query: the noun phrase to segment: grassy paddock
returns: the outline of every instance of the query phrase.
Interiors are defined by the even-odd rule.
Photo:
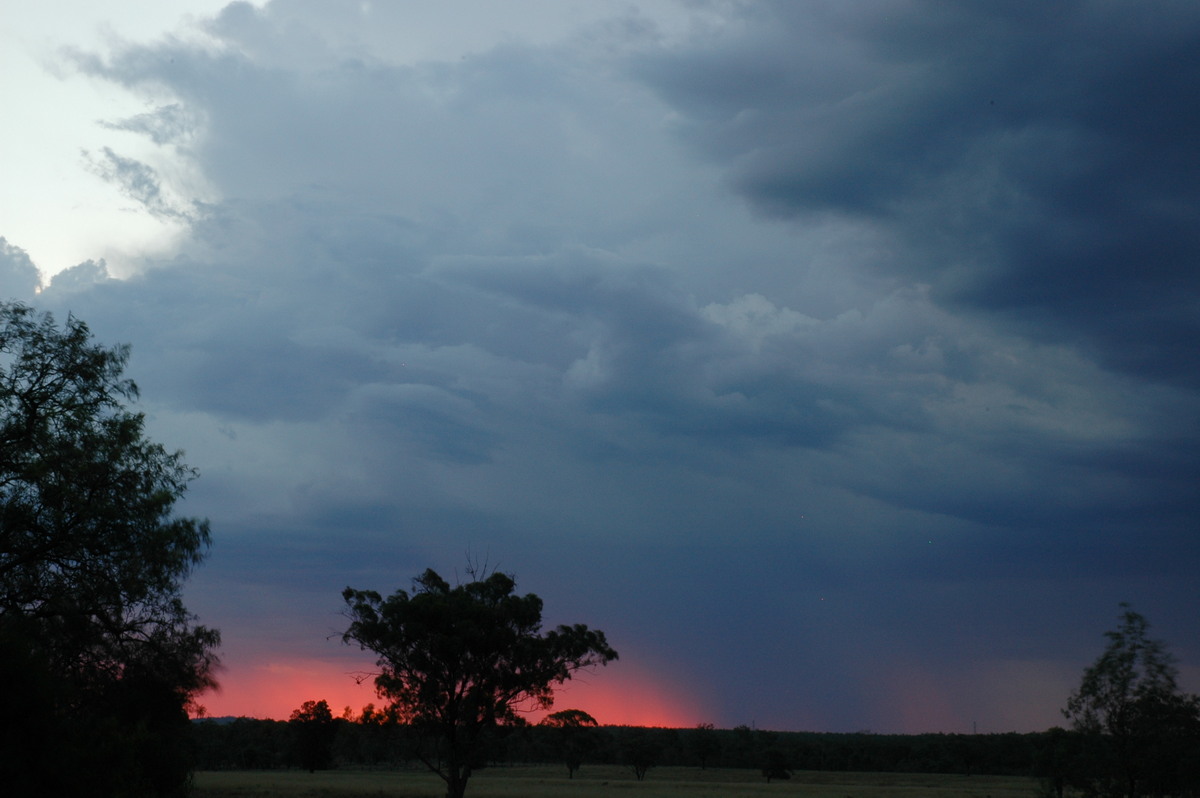
[[[684,795],[705,798],[754,798],[767,795],[806,798],[1034,798],[1038,781],[1030,778],[933,774],[848,773],[797,771],[789,781],[774,781],[769,785],[756,771],[667,767],[652,769],[643,782],[636,781],[628,767],[589,765],[569,781],[562,766],[537,766],[487,769],[473,776],[467,790],[468,798],[600,798],[604,796],[628,796],[632,798],[677,798]],[[444,785],[435,775],[417,771],[345,771],[312,773],[292,771],[201,772],[196,775],[194,798],[444,798]]]

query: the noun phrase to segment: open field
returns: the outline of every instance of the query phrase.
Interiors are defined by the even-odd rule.
[[[1037,792],[1037,781],[1031,778],[929,774],[797,772],[790,781],[767,783],[756,771],[670,767],[652,769],[644,782],[636,781],[628,767],[592,765],[585,768],[569,781],[562,766],[536,766],[487,769],[473,776],[466,793],[471,798],[599,798],[603,796],[628,796],[632,798],[661,798],[685,796],[732,798],[753,798],[766,795],[805,798],[1033,798]],[[443,798],[444,786],[436,776],[420,771],[345,771],[311,773],[294,771],[197,772],[194,795],[201,798]]]

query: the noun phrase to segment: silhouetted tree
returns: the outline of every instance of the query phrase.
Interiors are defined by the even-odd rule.
[[[731,764],[737,767],[753,768],[757,763],[757,753],[758,749],[755,731],[749,726],[742,723],[733,728],[726,750],[728,757],[733,760]]]
[[[700,723],[690,731],[687,738],[689,747],[699,761],[702,770],[706,768],[708,761],[720,752],[720,743],[714,730],[714,723]]]
[[[1172,783],[1168,774],[1182,773],[1182,757],[1195,754],[1194,743],[1200,729],[1200,704],[1197,697],[1181,693],[1177,687],[1174,660],[1162,642],[1148,637],[1149,622],[1123,602],[1120,626],[1105,635],[1110,642],[1099,658],[1085,670],[1080,687],[1069,698],[1064,715],[1072,720],[1074,729],[1082,735],[1089,750],[1084,755],[1088,765],[1084,774],[1086,791],[1095,795],[1136,797],[1151,789],[1157,794],[1179,794],[1184,786]]]
[[[123,377],[129,348],[94,345],[87,325],[71,316],[61,328],[52,319],[18,303],[0,303],[0,660],[22,665],[1,684],[0,712],[11,721],[8,707],[35,699],[41,706],[37,731],[0,749],[0,784],[32,784],[26,794],[111,795],[115,794],[164,795],[182,793],[188,782],[187,708],[198,693],[212,685],[218,634],[197,624],[180,599],[181,584],[202,559],[210,541],[207,522],[172,516],[173,507],[195,475],[180,457],[145,438],[143,416],[125,407],[138,396],[135,383]]]
[[[780,749],[772,746],[763,752],[761,770],[762,774],[769,784],[773,780],[787,780],[791,778],[791,765],[786,754]]]
[[[1034,772],[1043,779],[1044,793],[1059,798],[1063,798],[1067,787],[1081,782],[1080,773],[1086,769],[1080,734],[1056,726],[1048,730],[1039,742],[1034,758]]]
[[[650,769],[657,765],[663,748],[645,729],[633,729],[625,741],[624,750],[625,761],[631,766],[638,781],[643,780]]]
[[[300,708],[292,712],[289,721],[294,737],[295,752],[302,768],[314,772],[319,769],[327,769],[331,766],[334,739],[337,731],[332,713],[326,701],[305,701]]]
[[[432,569],[414,580],[412,593],[400,589],[385,600],[377,592],[346,589],[343,593],[351,623],[343,639],[378,654],[377,694],[390,701],[401,719],[420,735],[423,745],[417,757],[446,782],[448,798],[461,798],[473,769],[477,767],[489,732],[498,724],[515,722],[520,707],[549,708],[553,702],[553,687],[568,680],[578,669],[604,664],[618,657],[601,632],[579,624],[541,633],[542,600],[534,594],[517,596],[513,577],[496,571],[488,576],[471,571],[472,581],[452,587]]]
[[[567,709],[547,715],[539,725],[557,729],[557,742],[560,753],[568,769],[569,779],[573,779],[573,775],[581,766],[584,756],[591,750],[593,743],[590,732],[600,724],[589,714],[579,709]]]

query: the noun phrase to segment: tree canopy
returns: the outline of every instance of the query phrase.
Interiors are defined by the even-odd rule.
[[[581,767],[584,757],[595,744],[591,731],[599,726],[598,721],[587,712],[577,709],[565,709],[546,715],[538,725],[556,729],[559,753],[567,767],[569,778],[573,778],[574,774]]]
[[[1173,795],[1195,786],[1185,783],[1185,764],[1200,754],[1200,698],[1182,693],[1177,686],[1175,661],[1163,642],[1150,638],[1148,621],[1123,603],[1119,626],[1105,635],[1110,641],[1100,657],[1084,671],[1080,686],[1069,698],[1064,713],[1084,739],[1086,761],[1081,770],[1085,789],[1092,794],[1133,798],[1146,793]]]
[[[290,714],[288,722],[293,731],[296,758],[302,768],[306,769],[310,772],[331,767],[333,759],[333,745],[336,732],[335,719],[326,700],[310,701],[305,702]]]
[[[577,709],[566,709],[549,714],[542,719],[540,725],[567,730],[598,727],[599,723],[595,718],[585,711]]]
[[[342,639],[378,654],[377,694],[391,702],[398,716],[421,734],[425,745],[419,755],[423,762],[446,781],[448,798],[461,798],[473,768],[477,768],[487,732],[499,724],[523,722],[518,713],[524,709],[549,709],[553,703],[553,690],[582,668],[606,664],[619,656],[608,644],[603,632],[578,624],[541,632],[543,601],[535,594],[515,595],[515,579],[507,574],[474,575],[471,581],[453,587],[431,568],[415,579],[412,591],[399,590],[386,599],[376,592],[346,588],[343,595],[351,622]]]
[[[181,583],[202,560],[211,541],[207,522],[173,516],[173,507],[196,474],[174,453],[145,438],[143,415],[125,407],[139,396],[135,383],[123,376],[129,347],[106,348],[93,343],[88,326],[72,316],[59,328],[52,317],[18,303],[0,303],[0,644],[5,662],[6,711],[36,701],[41,732],[23,733],[3,742],[3,782],[42,791],[42,779],[59,779],[64,795],[108,794],[135,784],[143,794],[168,794],[187,781],[183,750],[129,753],[138,746],[160,749],[178,739],[166,729],[187,722],[185,707],[201,691],[212,685],[218,633],[197,624],[180,600]],[[46,751],[63,750],[72,736],[79,736],[81,757],[106,760],[100,773],[40,761]]]

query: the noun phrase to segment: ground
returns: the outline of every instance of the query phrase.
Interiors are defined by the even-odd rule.
[[[750,798],[767,795],[806,798],[1032,798],[1038,793],[1038,780],[1030,778],[933,774],[841,773],[799,771],[788,781],[767,783],[757,771],[668,767],[652,769],[644,782],[637,782],[629,767],[587,765],[570,781],[563,766],[504,767],[482,771],[473,777],[467,789],[468,798],[602,798],[606,796],[628,796],[632,798],[661,798],[693,795],[702,798]],[[310,773],[297,771],[201,772],[196,774],[194,798],[425,798],[442,798],[444,791],[441,781],[431,773],[416,771],[346,771]]]

